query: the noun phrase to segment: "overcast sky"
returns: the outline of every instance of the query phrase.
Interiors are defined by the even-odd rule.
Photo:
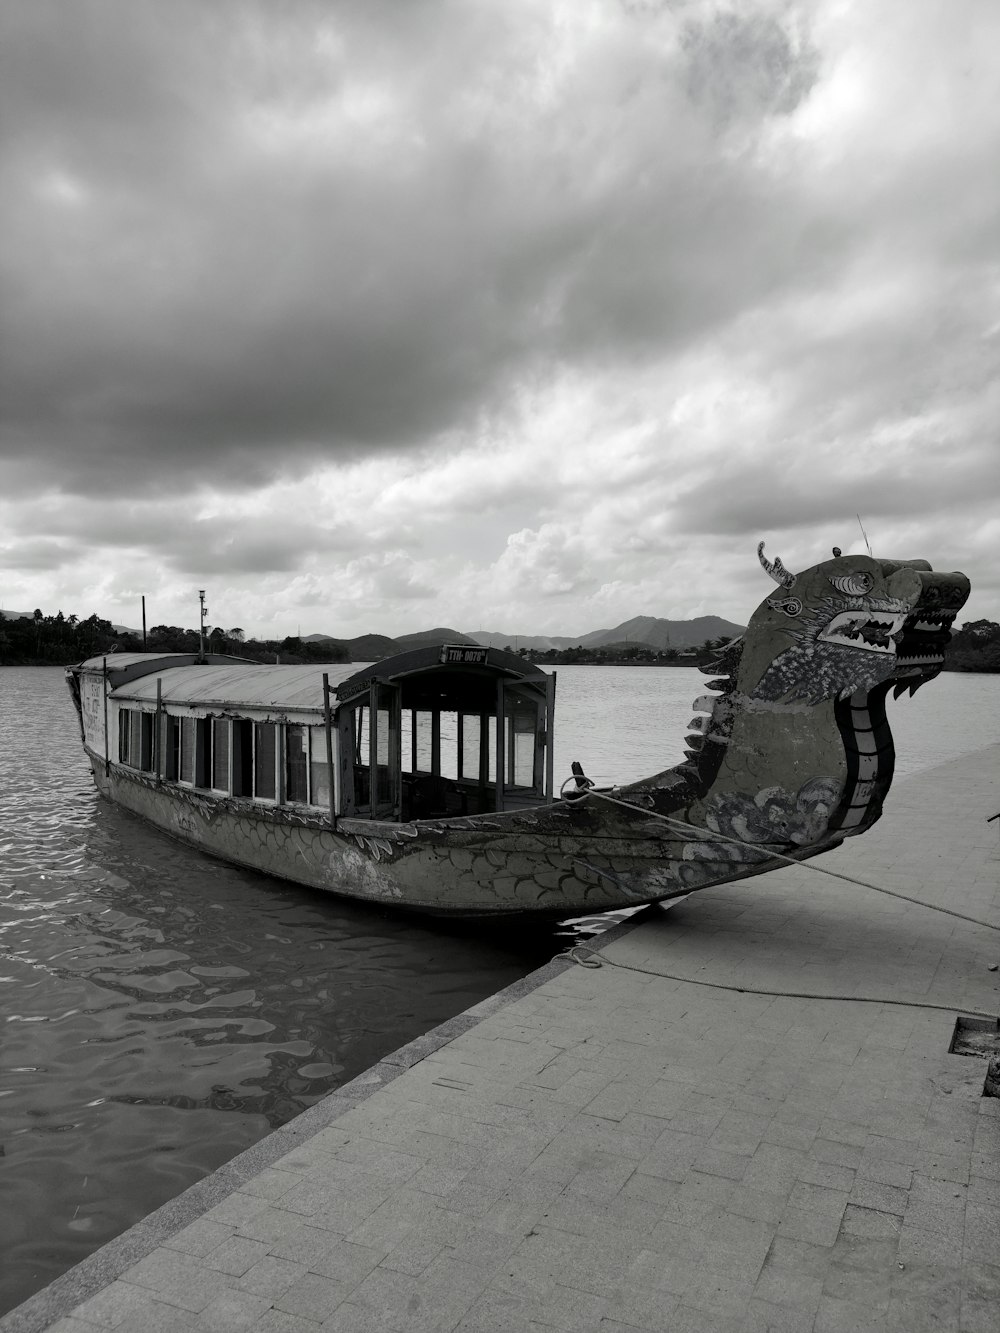
[[[742,622],[772,586],[755,561],[758,539],[793,569],[863,546],[859,512],[875,553],[966,571],[975,590],[962,619],[1000,618],[1000,7],[995,0],[739,0],[17,0],[2,0],[0,607],[90,613],[136,626],[145,593],[148,623],[197,625],[197,588],[206,588],[210,623],[261,635],[403,633],[434,626],[574,635],[644,614],[678,618],[714,613]]]

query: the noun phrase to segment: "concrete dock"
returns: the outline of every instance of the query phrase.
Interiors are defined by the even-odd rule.
[[[920,1333],[924,1330],[1000,1331],[1000,1099],[984,1097],[985,1058],[949,1053],[957,1017],[1000,1011],[1000,932],[819,874],[805,864],[703,893],[598,940],[599,968],[559,960],[403,1049],[134,1227],[0,1321],[0,1333],[168,1333],[189,1329],[261,1333],[592,1333],[738,1333]],[[878,828],[812,863],[1000,926],[1000,820],[1000,745],[896,783]]]

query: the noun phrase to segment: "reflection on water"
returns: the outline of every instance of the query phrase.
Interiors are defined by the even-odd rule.
[[[553,931],[433,924],[352,905],[215,862],[165,837],[96,797],[61,672],[44,669],[0,670],[0,991],[3,1040],[0,1053],[0,1311],[9,1308],[104,1241],[400,1045],[532,970],[564,944]]]
[[[362,908],[209,860],[97,799],[60,670],[0,668],[0,1022],[0,1312],[9,1308],[145,1214],[403,1043],[530,971],[575,936],[605,927],[606,919],[579,922],[571,929],[445,925]],[[622,781],[647,775],[680,760],[686,725],[703,678],[691,670],[560,668],[556,765],[557,783],[577,757],[598,781]],[[980,727],[996,695],[996,678],[947,676],[892,713],[904,773],[988,742]]]

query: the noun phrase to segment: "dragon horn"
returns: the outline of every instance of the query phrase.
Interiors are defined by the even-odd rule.
[[[772,562],[767,560],[764,555],[765,542],[761,541],[758,545],[758,558],[763,568],[775,582],[784,587],[790,587],[796,576],[785,568],[779,556]]]

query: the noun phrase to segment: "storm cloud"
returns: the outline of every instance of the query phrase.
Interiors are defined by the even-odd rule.
[[[1000,17],[991,0],[931,4],[580,0],[357,0],[338,4],[264,0],[0,0],[7,63],[0,97],[1,334],[0,507],[3,604],[133,619],[137,589],[149,594],[157,620],[193,624],[192,589],[207,586],[223,620],[259,633],[409,631],[433,624],[572,634],[639,614],[746,616],[762,595],[752,549],[761,536],[798,566],[863,543],[856,515],[881,553],[938,560],[973,577],[971,616],[1000,614],[997,552],[1000,175],[1000,114],[993,67]]]

